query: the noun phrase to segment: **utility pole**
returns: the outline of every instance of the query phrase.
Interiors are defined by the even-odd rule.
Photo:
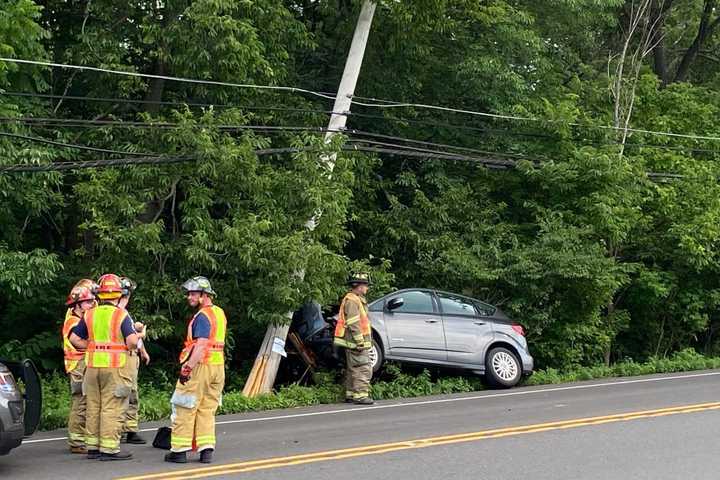
[[[356,26],[350,49],[346,61],[342,78],[336,96],[325,139],[325,143],[330,143],[334,135],[345,128],[367,43],[376,6],[375,0],[364,0]],[[270,325],[267,330],[264,339],[257,357],[243,390],[243,394],[250,397],[271,391],[275,381],[281,356],[287,336],[292,312],[289,312],[287,325]],[[322,156],[321,160],[331,174],[335,166],[336,154]],[[316,228],[322,212],[317,212],[306,224],[306,228],[311,232]],[[298,272],[298,278],[304,278],[304,272]]]

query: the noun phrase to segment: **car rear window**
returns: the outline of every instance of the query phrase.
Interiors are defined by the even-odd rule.
[[[497,309],[493,306],[479,301],[475,301],[474,303],[477,310],[480,316],[485,316],[489,317],[494,315]]]
[[[461,315],[474,316],[478,314],[473,303],[461,297],[452,295],[444,294],[438,294],[443,314],[448,315]]]

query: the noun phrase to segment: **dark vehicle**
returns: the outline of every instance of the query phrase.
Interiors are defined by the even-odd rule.
[[[373,344],[370,354],[374,372],[379,371],[384,361],[388,360],[433,366],[465,369],[484,376],[491,385],[508,388],[516,385],[524,375],[532,373],[533,359],[529,352],[522,326],[512,320],[498,308],[475,299],[456,294],[428,289],[406,289],[391,293],[369,304],[369,312],[373,334]],[[324,364],[332,367],[342,361],[332,343],[337,307],[324,313],[317,303],[309,303],[295,313],[292,326],[306,345],[311,348]]]
[[[40,421],[41,407],[41,388],[38,373],[33,363],[29,359],[22,362],[6,362],[0,363],[0,455],[5,455],[22,443],[23,438],[34,433]],[[18,385],[17,379],[23,383]]]

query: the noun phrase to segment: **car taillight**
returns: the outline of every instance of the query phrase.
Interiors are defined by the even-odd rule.
[[[0,390],[8,392],[15,391],[16,387],[13,377],[8,373],[0,373]]]
[[[515,324],[510,327],[515,331],[515,332],[523,336],[525,336],[525,332],[524,329],[521,325]]]

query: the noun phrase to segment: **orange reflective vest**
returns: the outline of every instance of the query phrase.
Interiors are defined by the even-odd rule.
[[[86,353],[86,363],[88,367],[101,368],[123,368],[127,362],[128,350],[120,325],[127,315],[125,310],[113,305],[101,305],[88,311],[84,317],[88,332],[88,345]]]
[[[69,339],[70,334],[72,330],[80,321],[79,317],[75,316],[72,309],[67,310],[62,330],[62,335],[64,355],[64,362],[66,373],[69,373],[77,368],[79,361],[83,359],[86,353],[77,349],[73,346]]]
[[[354,293],[350,292],[344,298],[341,304],[334,334],[334,344],[348,348],[370,348],[372,344],[371,327],[366,304],[364,300]],[[346,319],[346,306],[348,302],[355,304],[358,314]],[[347,328],[357,323],[360,329]]]
[[[180,363],[185,363],[190,357],[194,347],[197,343],[197,339],[193,339],[192,331],[194,322],[200,313],[204,314],[208,319],[210,323],[210,333],[206,350],[200,363],[210,365],[224,365],[224,350],[227,322],[224,311],[219,307],[213,305],[201,308],[193,317],[188,324],[186,339],[183,350],[180,354],[179,359]]]

